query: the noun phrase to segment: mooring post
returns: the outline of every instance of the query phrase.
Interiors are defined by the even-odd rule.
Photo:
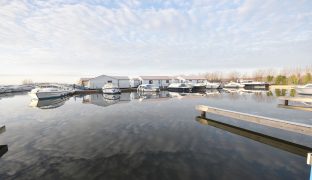
[[[310,175],[310,180],[312,180],[312,153],[308,153],[307,156],[307,164],[311,166]]]
[[[4,126],[0,126],[0,134],[4,132],[5,132],[5,126],[3,125]]]
[[[285,100],[284,103],[285,106],[288,106],[288,100]]]
[[[206,112],[205,111],[201,111],[201,117],[204,118],[206,117]]]

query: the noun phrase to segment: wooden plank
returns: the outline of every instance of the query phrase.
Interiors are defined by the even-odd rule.
[[[2,157],[8,150],[8,146],[6,145],[0,145],[0,157]]]
[[[289,105],[287,106],[280,104],[278,104],[278,105],[279,108],[283,108],[297,110],[309,111],[312,112],[312,107],[297,106],[291,105],[290,107]]]
[[[312,166],[312,153],[308,153],[307,158],[307,164]]]
[[[209,119],[198,117],[195,119],[202,124],[212,126],[229,132],[238,135],[245,137],[264,144],[292,153],[306,158],[308,153],[312,152],[312,148],[281,139],[253,131],[242,128],[224,123]]]
[[[5,132],[6,128],[5,130],[5,126],[1,126],[3,127],[0,127],[0,134],[4,132]]]
[[[312,96],[311,98],[307,97],[280,97],[277,99],[281,100],[285,100],[284,101],[288,100],[288,101],[303,102],[312,102]]]
[[[306,135],[312,136],[312,125],[305,124],[287,121],[282,120],[273,118],[271,118],[244,113],[217,108],[201,105],[197,105],[196,108],[197,110],[219,115],[236,119],[266,126],[280,129],[289,131]]]

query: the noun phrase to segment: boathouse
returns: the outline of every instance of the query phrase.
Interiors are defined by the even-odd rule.
[[[161,88],[166,88],[168,87],[171,82],[172,84],[172,77],[168,76],[139,76],[140,82],[140,84],[153,84],[160,87]]]
[[[101,75],[99,76],[98,76],[89,80],[87,84],[87,87],[91,89],[101,89],[105,84],[110,83],[114,84],[115,85],[120,88],[129,88],[130,86],[130,80],[128,76],[113,76]]]

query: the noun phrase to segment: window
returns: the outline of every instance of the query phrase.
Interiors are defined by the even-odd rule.
[[[108,83],[112,83],[112,80],[109,80]]]
[[[153,84],[153,80],[149,80],[149,84]]]
[[[166,80],[166,83],[169,83],[169,80]]]

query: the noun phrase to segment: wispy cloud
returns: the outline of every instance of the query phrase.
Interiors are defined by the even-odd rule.
[[[164,1],[160,0],[143,1],[129,0],[114,1],[108,0],[80,1],[70,0],[66,1],[35,1],[31,3],[27,1],[0,1],[0,74],[48,74],[52,73],[93,74],[111,73],[116,74],[132,74],[161,73],[166,74],[200,72],[217,69],[236,68],[245,69],[259,67],[273,67],[311,64],[312,50],[312,1],[276,1],[238,0],[229,1],[223,0]]]

